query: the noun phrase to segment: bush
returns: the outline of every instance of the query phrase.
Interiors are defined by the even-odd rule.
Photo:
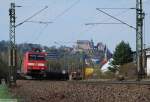
[[[106,71],[103,75],[102,77],[105,79],[114,79],[115,77],[115,73],[114,73],[110,71]]]
[[[119,70],[119,74],[124,76],[126,79],[130,79],[137,78],[137,69],[135,64],[133,63],[127,63],[129,64],[125,64],[121,66],[120,66]]]
[[[8,73],[8,66],[5,62],[0,59],[0,81],[2,78],[7,79]]]
[[[92,78],[97,79],[114,79],[115,78],[115,74],[113,72],[109,71],[103,72],[99,69],[93,69],[95,70],[93,75],[97,75]]]

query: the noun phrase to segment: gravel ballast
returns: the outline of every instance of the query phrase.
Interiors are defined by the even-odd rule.
[[[150,85],[139,85],[129,84],[131,85],[123,84],[102,84],[98,83],[96,84],[85,84],[76,82],[62,81],[58,81],[34,80],[18,80],[17,83],[17,87],[11,88],[10,90],[14,96],[23,101],[24,102],[150,102]]]

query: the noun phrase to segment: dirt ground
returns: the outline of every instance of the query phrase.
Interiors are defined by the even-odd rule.
[[[150,102],[150,85],[128,85],[116,84],[118,85],[112,84],[114,85],[108,84],[82,84],[77,82],[59,81],[51,81],[41,80],[43,81],[35,80],[37,81],[29,80],[18,80],[17,83],[17,87],[15,87],[9,90],[13,93],[13,95],[19,99],[23,102]]]

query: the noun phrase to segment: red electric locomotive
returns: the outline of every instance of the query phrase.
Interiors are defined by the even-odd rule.
[[[24,54],[23,63],[23,70],[22,70],[25,75],[28,75],[34,77],[32,76],[37,76],[37,75],[41,77],[41,76],[45,76],[46,74],[47,66],[46,53],[41,51],[40,49],[34,49],[33,51],[29,51]]]

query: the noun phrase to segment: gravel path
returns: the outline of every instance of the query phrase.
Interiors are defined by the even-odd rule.
[[[89,84],[85,84],[63,81],[44,81],[22,80],[18,80],[17,82],[17,86],[16,88],[12,88],[11,91],[12,92],[14,96],[16,96],[21,99],[25,101],[23,102],[150,102],[150,85],[122,85],[116,84],[118,85],[112,84],[114,85],[106,84],[99,84],[95,85]]]

